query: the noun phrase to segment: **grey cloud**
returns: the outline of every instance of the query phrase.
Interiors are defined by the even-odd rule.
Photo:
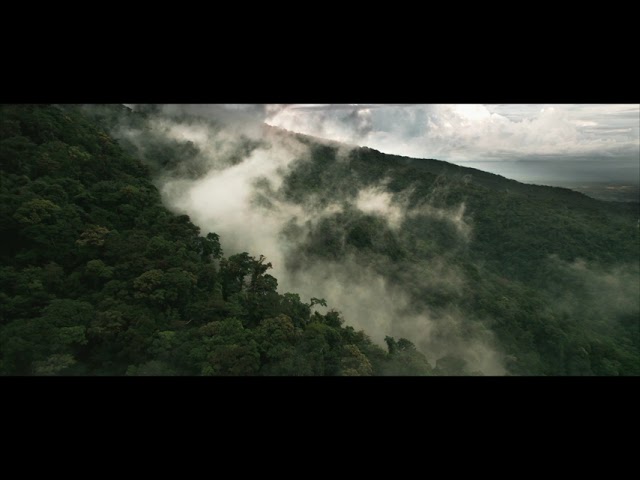
[[[579,167],[589,170],[594,160],[606,160],[608,165],[613,167],[624,166],[626,170],[634,168],[635,178],[640,174],[640,105],[615,105],[340,105],[286,106],[267,116],[267,123],[290,130],[358,145],[364,145],[389,153],[421,158],[437,158],[455,163],[522,160],[534,161],[575,162],[574,171],[579,174]],[[519,180],[529,180],[520,175]]]

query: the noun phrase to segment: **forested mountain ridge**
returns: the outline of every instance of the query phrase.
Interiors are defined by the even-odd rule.
[[[301,203],[311,196],[330,198],[337,190],[358,199],[363,190],[391,196],[385,207],[372,211],[393,221],[395,205],[405,212],[399,227],[377,223],[371,215],[338,213],[316,227],[300,249],[304,258],[315,256],[343,259],[356,254],[364,265],[376,256],[386,258],[374,261],[377,272],[409,293],[411,305],[429,309],[445,319],[454,305],[454,314],[464,319],[443,336],[465,336],[461,331],[481,324],[493,333],[503,354],[506,370],[515,374],[576,375],[640,375],[640,287],[639,264],[640,254],[639,203],[602,202],[564,188],[523,184],[492,174],[433,160],[412,159],[383,154],[367,148],[352,149],[345,157],[336,146],[320,145],[315,148],[315,162],[300,162],[285,179],[283,192]],[[420,276],[435,269],[439,276],[456,270],[459,289],[429,281],[419,287]],[[433,340],[422,341],[414,334],[413,338],[424,351],[437,348]],[[447,268],[437,269],[443,260]],[[416,328],[400,330],[413,333]]]
[[[638,322],[638,204],[605,203],[565,189],[522,184],[503,177],[434,160],[409,159],[266,128],[263,136],[228,134],[219,122],[182,115],[166,116],[159,105],[133,111],[123,106],[2,107],[2,233],[9,246],[3,253],[0,346],[3,373],[120,374],[437,374],[632,375],[640,374]],[[224,219],[243,212],[251,208],[256,229],[269,224],[278,248],[285,244],[277,276],[312,300],[304,304],[296,294],[277,294],[278,281],[267,273],[274,249],[264,258],[269,238],[255,240],[251,253],[222,258],[219,240],[253,234]],[[193,199],[222,187],[249,162],[254,167],[285,155],[292,157],[274,173],[250,177],[251,203],[229,212],[218,205],[237,193],[231,189],[200,207]],[[346,322],[364,329],[380,344],[388,334],[414,341],[386,339],[387,352],[342,323],[338,312],[310,313],[322,304],[317,295],[344,312]],[[186,216],[171,214],[162,206],[157,186],[172,210],[196,215],[198,225],[215,233],[204,238]],[[176,202],[169,187],[176,178],[181,190]],[[45,347],[42,343],[46,336],[60,339]],[[220,173],[224,182],[207,183]]]
[[[320,192],[328,192],[355,184],[365,188],[384,184],[386,191],[392,194],[407,194],[405,208],[411,208],[427,199],[432,206],[446,208],[464,204],[465,212],[474,229],[474,241],[468,246],[484,260],[495,259],[506,269],[505,255],[529,272],[538,268],[526,255],[542,261],[547,255],[557,255],[567,261],[581,259],[599,262],[638,262],[638,220],[640,216],[640,203],[601,201],[565,188],[525,184],[490,173],[437,160],[419,159],[389,155],[364,147],[355,149],[349,153],[350,161],[347,168],[337,161],[337,147],[315,145],[317,160],[314,165],[301,165],[287,177],[287,187],[298,199]],[[298,192],[293,182],[304,184],[305,188]]]
[[[328,375],[429,374],[433,369],[409,341],[389,339],[389,353],[371,343],[364,333],[343,326],[338,312],[314,313],[313,306],[324,301],[316,298],[305,304],[295,293],[277,294],[277,280],[267,273],[270,263],[243,253],[224,258],[216,233],[201,236],[188,217],[171,214],[163,205],[146,166],[123,151],[115,140],[75,108],[31,105],[3,106],[0,112],[0,166],[1,172],[0,233],[3,240],[0,252],[0,372],[5,375],[123,375]]]

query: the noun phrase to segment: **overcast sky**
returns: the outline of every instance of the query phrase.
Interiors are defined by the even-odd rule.
[[[640,104],[498,105],[494,104],[448,105],[308,105],[268,105],[263,108],[267,123],[293,131],[376,149],[383,152],[420,158],[434,158],[490,171],[523,181],[582,181],[589,180],[618,181],[638,183],[640,175]]]

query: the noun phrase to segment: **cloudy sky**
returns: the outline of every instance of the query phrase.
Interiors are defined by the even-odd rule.
[[[640,182],[640,104],[613,104],[519,105],[514,104],[392,105],[371,104],[365,105],[321,105],[299,104],[295,105],[266,105],[263,110],[267,123],[293,131],[376,149],[384,152],[420,158],[435,158],[496,173],[522,181],[536,182],[569,181]]]

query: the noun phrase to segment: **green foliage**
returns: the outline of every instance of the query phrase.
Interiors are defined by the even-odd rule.
[[[423,354],[416,350],[415,345],[406,339],[402,338],[397,341],[392,337],[387,336],[385,339],[388,349],[390,360],[384,369],[384,375],[403,376],[427,376],[433,374],[433,370],[426,358]]]
[[[368,376],[372,375],[373,370],[370,360],[354,345],[346,345],[343,347],[344,355],[341,360],[342,374],[346,376]]]
[[[202,363],[202,375],[255,375],[260,367],[260,356],[257,344],[253,338],[253,331],[244,328],[240,319],[230,318],[225,320],[211,323],[204,326],[200,329],[204,337],[204,350],[206,354]]]

